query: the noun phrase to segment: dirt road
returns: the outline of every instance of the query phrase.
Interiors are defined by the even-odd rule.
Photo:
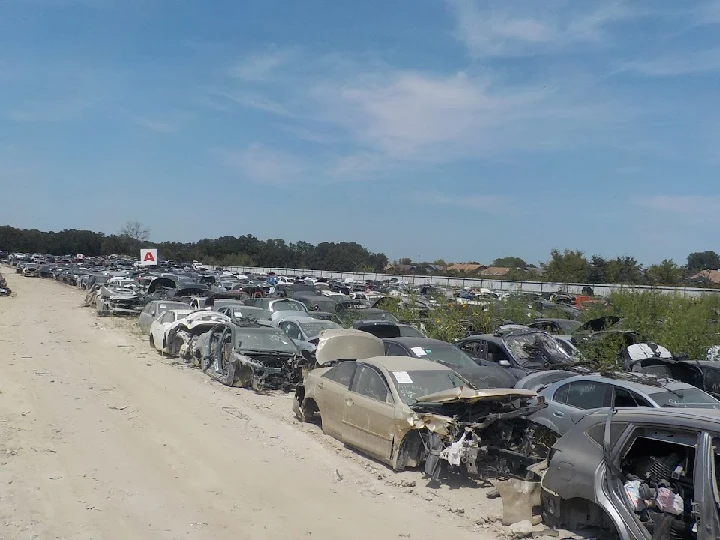
[[[174,365],[151,350],[130,321],[96,317],[94,310],[81,308],[83,292],[49,280],[22,278],[3,268],[16,297],[0,299],[0,539],[136,540],[147,539],[380,539],[407,538],[414,540],[445,538],[483,540],[499,537],[496,522],[484,523],[487,515],[498,516],[500,502],[488,500],[476,485],[430,490],[418,471],[398,474],[341,446],[312,427],[292,420],[290,395],[265,396],[216,384],[196,370]]]

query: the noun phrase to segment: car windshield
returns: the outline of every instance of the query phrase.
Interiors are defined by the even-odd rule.
[[[417,329],[409,325],[397,325],[400,330],[400,337],[413,337],[424,338],[425,336]]]
[[[409,347],[414,357],[447,364],[453,367],[460,368],[477,367],[477,364],[465,353],[451,344],[439,343],[428,346],[421,346]]]
[[[693,408],[720,407],[720,402],[705,392],[695,387],[689,387],[691,388],[665,389],[661,392],[651,394],[650,397],[661,407],[688,407]]]
[[[294,354],[298,352],[297,348],[288,336],[283,332],[274,328],[260,327],[258,328],[243,328],[236,333],[236,346],[242,350],[271,351],[285,352]]]
[[[319,310],[323,311],[332,312],[336,311],[336,303],[331,299],[325,297],[319,298],[314,297],[310,297],[307,301],[310,305],[309,309],[314,309],[314,306],[318,306]]]
[[[311,339],[318,336],[321,331],[328,329],[337,329],[342,327],[336,323],[332,321],[316,320],[312,322],[304,322],[298,323],[308,338]]]
[[[272,309],[274,312],[287,311],[306,311],[304,307],[301,303],[293,301],[282,300],[272,304]]]
[[[542,355],[551,363],[557,364],[575,361],[575,359],[562,348],[555,339],[548,335],[543,333],[523,333],[507,335],[503,338],[508,348],[517,362],[522,364],[529,361],[537,361]]]
[[[265,309],[259,308],[247,307],[235,308],[233,310],[233,317],[238,318],[251,317],[260,320],[271,320],[271,313]]]
[[[422,371],[403,371],[391,372],[399,396],[403,403],[407,405],[414,405],[418,398],[439,392],[463,386],[467,386],[467,383],[451,370],[424,370]]]
[[[559,320],[558,324],[562,333],[567,334],[571,334],[580,328],[581,324],[579,321],[569,320]]]

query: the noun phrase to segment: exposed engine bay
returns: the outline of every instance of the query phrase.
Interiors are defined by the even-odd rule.
[[[442,403],[424,403],[413,406],[417,417],[414,425],[428,428],[419,430],[423,455],[419,461],[425,461],[425,475],[438,482],[444,465],[450,473],[456,468],[462,468],[470,475],[482,477],[532,479],[535,475],[528,469],[545,458],[553,442],[544,440],[539,432],[544,429],[528,421],[527,417],[545,406],[532,398],[525,403],[493,401]]]
[[[693,515],[695,447],[648,438],[639,437],[633,444],[622,463],[622,473],[624,477],[624,490],[634,512],[653,539],[669,539],[693,540],[697,538],[697,526]]]

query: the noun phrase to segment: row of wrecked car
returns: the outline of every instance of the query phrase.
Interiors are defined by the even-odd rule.
[[[90,293],[106,287],[110,293],[124,288],[140,299],[132,310],[149,342],[160,353],[194,365],[223,384],[263,391],[277,389],[294,392],[293,408],[300,421],[318,423],[323,432],[397,470],[420,467],[430,482],[442,482],[455,475],[470,475],[498,481],[499,490],[508,479],[518,482],[525,497],[515,501],[529,517],[540,512],[547,525],[596,530],[595,537],[631,539],[720,538],[720,406],[716,373],[720,375],[720,362],[674,357],[666,348],[628,338],[618,371],[593,373],[576,347],[587,340],[603,339],[603,332],[612,331],[612,321],[584,326],[559,319],[539,319],[529,326],[505,324],[492,334],[471,334],[452,344],[424,337],[420,324],[403,324],[381,308],[343,295],[330,308],[314,309],[313,297],[327,297],[318,288],[287,286],[271,292],[261,282],[243,285],[261,288],[234,294],[226,289],[211,291],[212,283],[186,294],[186,281],[147,273],[123,284],[127,276],[109,276],[101,285],[89,278],[83,283]],[[344,312],[363,312],[348,323],[340,317]]]

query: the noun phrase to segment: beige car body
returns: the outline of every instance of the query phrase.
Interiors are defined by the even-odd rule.
[[[305,419],[316,410],[321,415],[323,432],[391,466],[396,470],[420,465],[403,450],[403,443],[410,431],[426,429],[435,432],[442,436],[453,419],[443,415],[418,413],[402,401],[397,391],[391,372],[436,371],[440,373],[453,371],[441,364],[405,356],[382,356],[353,361],[356,366],[368,366],[383,376],[388,390],[385,402],[353,391],[349,387],[324,376],[333,368],[318,368],[308,373],[305,379],[303,397],[297,396],[294,406],[297,415]],[[417,402],[430,401],[437,403],[462,402],[473,402],[481,400],[499,400],[508,401],[535,396],[534,392],[524,390],[504,389],[477,391],[469,385],[421,398]]]

